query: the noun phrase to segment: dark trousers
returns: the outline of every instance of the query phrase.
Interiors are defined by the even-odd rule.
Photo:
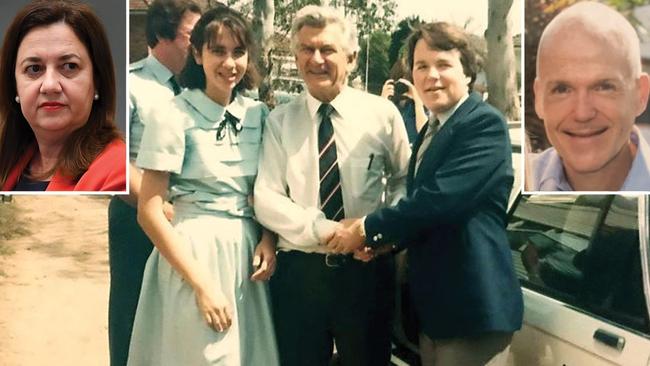
[[[349,256],[343,261],[335,261],[336,268],[326,265],[325,255],[304,253],[299,251],[278,252],[276,271],[270,282],[274,321],[281,366],[329,366],[335,341],[341,366],[377,366],[388,365],[390,360],[390,334],[392,327],[395,283],[394,262],[392,256],[384,255],[369,263],[362,263]]]
[[[131,334],[142,282],[144,267],[153,247],[149,239],[137,223],[137,210],[117,197],[113,197],[109,205],[109,227],[108,234],[109,238],[110,284],[109,307],[109,324],[108,328],[109,336],[110,366],[124,366],[127,362]]]

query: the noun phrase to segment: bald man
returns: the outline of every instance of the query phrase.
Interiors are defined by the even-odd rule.
[[[650,191],[650,147],[634,124],[635,118],[645,110],[649,91],[649,76],[641,71],[639,40],[634,29],[622,15],[605,5],[595,2],[581,2],[567,8],[552,20],[544,30],[539,43],[534,87],[536,112],[543,121],[546,133],[552,147],[538,155],[532,156],[527,189],[533,191]]]

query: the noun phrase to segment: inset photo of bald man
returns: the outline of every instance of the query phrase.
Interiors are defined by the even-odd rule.
[[[640,6],[625,16],[616,9],[598,2],[584,0],[565,7],[564,2],[556,1],[535,9],[526,8],[526,102],[525,191],[566,192],[650,192],[650,116],[645,114],[650,90],[650,79],[646,71],[650,69],[650,50],[650,42],[639,37],[645,28]]]

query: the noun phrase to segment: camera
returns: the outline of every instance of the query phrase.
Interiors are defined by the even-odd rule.
[[[394,89],[395,95],[401,95],[407,92],[409,89],[408,85],[402,82],[398,81],[396,83],[395,81]]]

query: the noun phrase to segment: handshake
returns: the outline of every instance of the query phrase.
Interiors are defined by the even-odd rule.
[[[326,246],[329,253],[338,254],[348,254],[352,253],[354,258],[364,262],[368,262],[372,260],[377,256],[390,252],[393,247],[391,244],[386,244],[374,249],[365,245],[365,239],[362,233],[363,218],[354,218],[352,219],[344,219],[334,225],[329,227],[325,234],[320,237],[320,244]]]

